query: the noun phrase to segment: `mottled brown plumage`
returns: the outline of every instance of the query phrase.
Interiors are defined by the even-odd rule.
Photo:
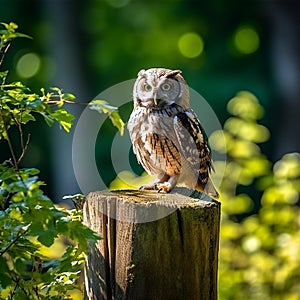
[[[172,70],[161,68],[154,68],[147,70],[142,70],[138,73],[138,77],[134,85],[133,94],[134,107],[127,125],[132,143],[134,152],[138,161],[148,173],[157,176],[155,182],[142,186],[141,189],[151,189],[168,192],[172,190],[177,183],[184,183],[187,187],[201,191],[203,191],[214,198],[218,198],[218,194],[209,177],[210,173],[213,168],[212,163],[211,153],[206,135],[197,116],[190,107],[189,94],[189,89],[179,70]]]

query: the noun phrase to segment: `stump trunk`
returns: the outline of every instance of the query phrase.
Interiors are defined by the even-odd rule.
[[[90,245],[85,272],[85,299],[149,299],[166,300],[183,299],[212,300],[217,299],[217,279],[220,215],[220,203],[200,193],[184,189],[179,193],[165,194],[155,192],[139,191],[94,192],[88,195],[84,208],[84,222],[104,239],[94,245]],[[183,190],[187,195],[182,195]]]

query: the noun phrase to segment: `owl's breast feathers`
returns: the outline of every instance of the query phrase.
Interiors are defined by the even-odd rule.
[[[209,179],[209,174],[212,168],[211,152],[208,143],[207,137],[195,113],[190,109],[185,109],[175,104],[161,110],[152,110],[140,107],[135,108],[128,122],[128,127],[133,146],[133,150],[136,155],[138,160],[147,171],[155,176],[164,172],[170,176],[178,174],[183,174],[182,179],[185,183],[189,177],[196,177],[197,185],[199,185],[204,189]]]
[[[174,130],[173,121],[174,116],[178,111],[177,107],[174,105],[166,110],[153,110],[141,107],[135,108],[132,113],[128,122],[128,128],[133,147],[133,151],[135,154],[139,163],[143,166],[145,170],[154,175],[162,174],[164,172],[171,176],[181,173],[181,157],[179,149],[180,145],[178,144],[176,135]]]

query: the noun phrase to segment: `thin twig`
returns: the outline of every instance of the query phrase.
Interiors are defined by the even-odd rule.
[[[26,144],[25,142],[25,146],[24,147],[24,143],[22,140],[23,145],[22,146],[22,152],[19,158],[17,163],[20,164],[21,160],[23,159],[25,154],[26,154],[29,144],[31,135],[29,134],[28,133]]]
[[[19,121],[14,118],[14,121],[18,128],[19,133],[20,137],[20,142],[22,151],[20,157],[18,159],[17,164],[19,165],[24,156],[27,151],[28,146],[29,144],[30,138],[30,134],[28,134],[26,144],[24,144],[24,139],[23,134],[22,125]],[[21,117],[22,119],[22,116]]]
[[[11,44],[11,43],[12,42],[8,43],[6,47],[5,47],[3,51],[2,50],[2,46],[0,49],[1,56],[0,59],[0,68],[2,64],[6,53],[8,50]]]
[[[11,277],[14,282],[16,283],[16,288],[17,286],[23,291],[24,295],[28,298],[26,299],[29,299],[29,295],[30,296],[28,292],[26,291],[25,287],[20,284],[20,281],[23,279],[19,277],[15,278],[13,278]],[[11,299],[13,299],[12,297]]]
[[[90,103],[85,103],[72,101],[68,100],[64,100],[62,101],[66,104],[76,104],[86,106],[90,105],[88,104]],[[50,104],[54,105],[58,105],[56,104],[61,101],[58,100],[49,100],[51,101],[47,101],[46,103],[52,105]]]
[[[27,227],[21,234],[21,229],[18,233],[14,240],[9,243],[9,245],[7,245],[5,249],[0,252],[0,256],[1,256],[9,250],[18,240],[19,239],[24,235],[26,234],[29,228],[29,226],[27,226]]]
[[[15,291],[16,291],[19,284],[19,280],[17,279],[12,278],[12,279],[15,283],[15,287],[14,288],[10,293],[11,298],[9,299],[13,299],[13,297],[15,293]]]
[[[3,202],[2,202],[3,204],[1,208],[2,210],[6,210],[4,209],[8,208],[9,204],[9,201],[12,194],[11,192],[7,192],[9,193],[3,198]]]
[[[0,121],[2,122],[4,130],[6,137],[7,142],[10,150],[11,156],[12,154],[13,163],[15,170],[18,170],[18,164],[14,150],[11,142],[9,134],[4,121],[1,109],[0,110]]]
[[[21,123],[19,122],[14,118],[15,124],[17,124],[18,130],[19,130],[20,138],[20,142],[22,150],[23,152],[24,146],[23,132]],[[22,119],[22,116],[21,117]]]

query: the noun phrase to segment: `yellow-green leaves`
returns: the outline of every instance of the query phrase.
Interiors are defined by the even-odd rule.
[[[238,137],[244,140],[251,141],[257,143],[259,143],[264,142],[268,140],[270,135],[268,129],[265,127],[254,122],[249,122],[249,120],[242,119],[234,117],[230,117],[226,122],[224,126],[224,129],[228,129],[233,135]]]
[[[0,95],[1,99],[0,104],[0,128],[3,128],[0,133],[1,138],[1,134],[5,137],[11,126],[16,126],[20,129],[22,125],[24,125],[30,121],[35,121],[34,115],[38,114],[42,115],[49,126],[52,126],[56,120],[66,132],[70,132],[74,118],[74,116],[65,109],[61,108],[67,103],[69,103],[75,99],[74,95],[68,93],[64,93],[58,88],[52,88],[51,92],[47,92],[43,89],[41,89],[42,94],[41,95],[31,92],[29,88],[18,82],[11,83],[7,84],[5,81],[4,84],[0,86]]]
[[[17,32],[15,31],[18,29],[18,25],[12,22],[8,23],[10,24],[4,23],[0,23],[5,29],[0,30],[0,38],[1,40],[0,49],[8,42],[18,37],[20,37],[31,38],[31,37],[25,34]]]
[[[125,124],[120,116],[118,112],[118,108],[110,105],[107,101],[103,100],[94,100],[89,103],[89,108],[96,111],[100,113],[108,114],[109,117],[113,124],[119,131],[121,136],[124,134],[124,128]]]
[[[66,293],[69,288],[75,288],[77,275],[81,269],[81,265],[84,261],[84,253],[87,249],[88,241],[95,242],[99,237],[82,223],[79,218],[79,212],[57,208],[49,198],[43,194],[41,187],[42,183],[36,175],[39,170],[31,168],[15,170],[7,162],[0,165],[0,225],[1,229],[0,242],[0,291],[8,287],[12,292],[12,298],[25,299],[33,290],[37,291],[42,299],[48,299],[49,293],[53,294],[59,291]],[[50,254],[46,252],[41,253],[43,248],[52,246],[56,240],[63,236],[73,240],[72,245],[66,246],[55,261]],[[69,283],[55,281],[63,273]],[[32,269],[35,263],[39,264],[40,273]],[[29,290],[25,297],[22,290]],[[18,287],[14,284],[17,277]],[[28,280],[23,278],[36,278],[33,280]],[[35,280],[41,284],[38,288]],[[24,266],[31,266],[29,269]]]
[[[283,158],[274,165],[274,174],[278,180],[284,180],[286,181],[290,179],[294,180],[298,180],[299,185],[298,186],[300,190],[300,181],[299,183],[300,177],[300,162],[299,164],[300,158],[300,154],[298,153],[290,153],[285,155],[284,154]]]
[[[228,102],[227,107],[228,113],[229,111],[232,115],[245,119],[256,120],[260,119],[263,115],[264,111],[257,98],[251,93],[247,91],[242,91],[238,93],[237,94],[237,95]]]
[[[74,117],[65,108],[65,104],[74,103],[75,96],[69,93],[65,93],[58,88],[53,88],[48,91],[42,88],[40,94],[34,93],[21,82],[7,82],[8,71],[0,72],[0,142],[7,144],[10,152],[10,158],[0,164],[0,299],[52,299],[69,298],[68,291],[76,287],[81,265],[84,261],[84,253],[87,249],[88,242],[96,242],[98,236],[88,228],[83,225],[79,217],[80,212],[68,211],[64,209],[57,208],[53,203],[43,192],[41,186],[45,184],[40,180],[38,176],[39,170],[32,168],[20,168],[20,162],[26,153],[30,140],[30,133],[26,136],[23,129],[30,122],[35,122],[35,115],[42,115],[47,124],[51,125],[56,122],[66,131],[70,131]],[[16,37],[26,36],[16,32],[17,24],[2,24],[5,28],[0,31],[0,67],[11,41]],[[57,260],[41,250],[52,246],[56,240],[62,237],[70,239],[73,243],[65,247]],[[12,137],[19,141],[12,143]]]
[[[290,153],[285,155],[274,165],[262,152],[258,144],[268,140],[270,135],[266,127],[257,123],[263,114],[263,109],[257,98],[253,94],[243,91],[230,100],[227,107],[232,116],[225,122],[223,132],[219,131],[210,136],[211,146],[215,149],[223,153],[227,150],[228,159],[220,192],[222,205],[222,216],[220,258],[220,297],[226,299],[232,298],[237,299],[246,296],[250,299],[279,299],[283,298],[298,299],[300,284],[300,277],[299,268],[300,260],[297,254],[300,250],[300,238],[298,217],[300,212],[298,207],[300,190],[300,153]]]
[[[72,123],[74,119],[74,116],[64,109],[59,109],[50,114],[51,118],[52,118],[58,122],[66,132],[70,132],[71,126],[72,128]]]

